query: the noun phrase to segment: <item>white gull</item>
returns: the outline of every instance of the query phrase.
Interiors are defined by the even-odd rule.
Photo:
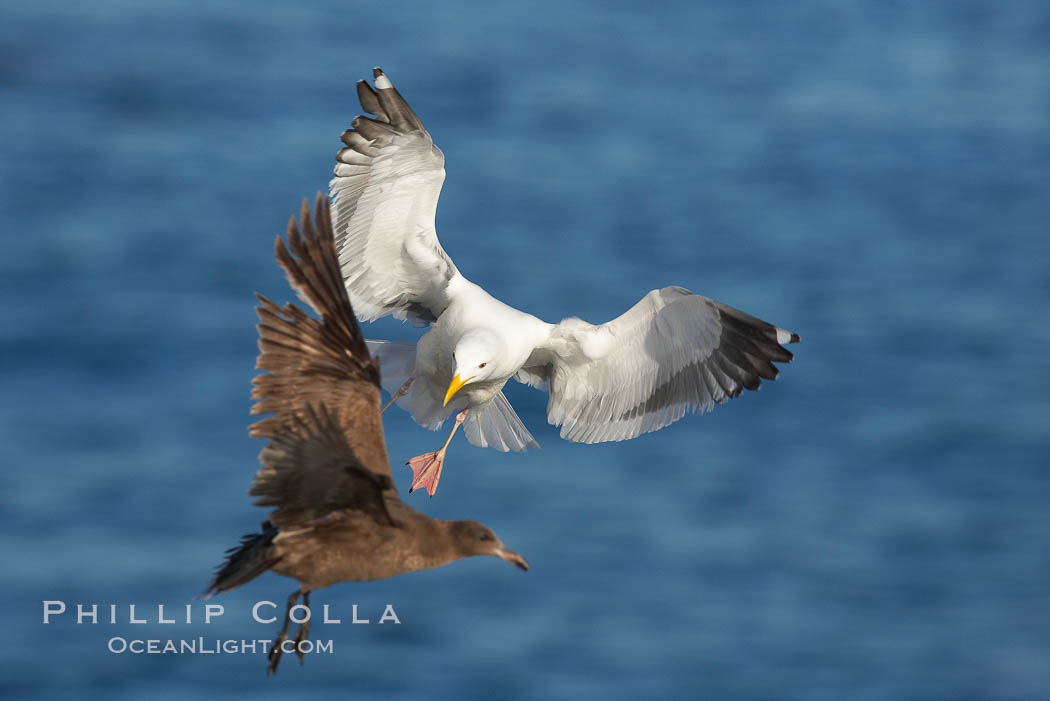
[[[444,177],[444,158],[418,117],[379,68],[374,69],[374,89],[362,80],[356,87],[363,109],[376,117],[358,116],[346,132],[330,186],[336,242],[344,278],[355,313],[365,322],[389,315],[430,327],[417,344],[370,340],[370,350],[381,359],[383,385],[419,424],[435,431],[454,412],[457,421],[442,449],[409,460],[414,474],[413,487],[435,492],[448,445],[461,423],[471,444],[506,451],[539,447],[500,390],[510,378],[550,392],[546,416],[566,440],[587,443],[624,440],[665,427],[692,411],[703,411],[779,375],[773,362],[789,362],[793,355],[780,345],[799,341],[799,336],[678,286],[653,290],[618,318],[598,326],[573,317],[553,325],[501,302],[464,277],[440,245],[435,230],[435,213]]]

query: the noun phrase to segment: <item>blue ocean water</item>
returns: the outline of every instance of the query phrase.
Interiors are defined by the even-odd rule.
[[[399,698],[1031,699],[1050,690],[1050,229],[1050,8],[1044,2],[854,2],[500,3],[52,2],[0,4],[0,225],[3,229],[0,434],[6,453],[1,479],[3,697],[281,699],[296,692]],[[272,574],[217,599],[227,613],[207,626],[197,596],[226,549],[264,517],[246,495],[260,445],[246,434],[255,349],[253,291],[290,300],[271,245],[303,198],[326,188],[340,134],[359,111],[352,86],[378,63],[387,71],[446,153],[448,174],[437,220],[443,244],[463,272],[502,299],[551,321],[573,314],[597,323],[615,317],[650,289],[677,283],[801,333],[795,361],[760,391],[626,444],[569,445],[545,421],[545,394],[515,385],[507,393],[544,450],[511,456],[455,443],[437,497],[405,496],[434,517],[481,519],[532,563],[526,575],[491,557],[381,582],[339,585],[313,595],[344,622],[312,630],[335,647],[266,679],[261,654],[137,655],[108,652],[109,638],[272,639],[276,627],[251,621],[255,601],[282,602],[296,585]],[[393,463],[436,447],[440,439],[394,411],[385,424]],[[76,625],[69,614],[43,626],[43,600],[102,604],[101,623]],[[414,339],[419,331],[387,320],[367,328],[370,337]],[[178,611],[192,602],[194,623],[157,624],[156,604]],[[401,625],[376,623],[387,602],[395,606]],[[127,604],[137,604],[152,622],[128,624]],[[120,623],[105,624],[109,603],[121,605]],[[353,604],[372,625],[349,625]],[[410,471],[394,467],[403,491]]]

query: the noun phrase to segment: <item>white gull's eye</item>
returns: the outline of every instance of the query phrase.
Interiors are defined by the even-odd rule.
[[[487,362],[484,362],[479,365],[479,369],[482,369],[487,366]]]

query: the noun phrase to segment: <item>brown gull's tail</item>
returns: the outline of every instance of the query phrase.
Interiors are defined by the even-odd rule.
[[[213,579],[202,596],[209,599],[216,594],[236,588],[250,581],[269,569],[280,559],[273,554],[272,542],[278,532],[269,520],[262,522],[262,532],[244,535],[239,545],[227,550],[225,562],[219,567]]]

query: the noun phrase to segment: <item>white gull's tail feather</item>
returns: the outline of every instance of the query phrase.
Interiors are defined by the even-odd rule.
[[[501,391],[492,400],[483,406],[472,409],[462,428],[471,444],[480,447],[491,447],[504,452],[512,451],[523,452],[529,448],[536,449],[541,447],[523,424]]]
[[[477,447],[491,447],[504,452],[512,451],[523,452],[529,448],[536,449],[541,447],[519,418],[501,391],[491,401],[483,406],[473,408],[463,428],[469,442]],[[413,375],[415,369],[416,343],[378,340],[366,340],[369,352],[380,361],[381,384],[392,397],[406,380]],[[459,411],[454,406],[446,408],[442,404],[442,398],[429,391],[425,381],[418,381],[413,383],[407,395],[397,401],[398,406],[411,414],[420,425],[431,430],[438,430],[452,411]]]
[[[472,408],[463,426],[463,430],[470,444],[480,447],[491,447],[504,452],[511,451],[522,452],[529,448],[538,449],[539,444],[525,427],[503,394],[499,392],[494,398],[485,404]],[[398,404],[410,412],[414,420],[421,426],[430,430],[439,430],[447,418],[463,409],[464,405],[457,397],[447,406],[443,406],[443,395],[424,380],[417,379],[412,385],[407,397],[402,398]]]

